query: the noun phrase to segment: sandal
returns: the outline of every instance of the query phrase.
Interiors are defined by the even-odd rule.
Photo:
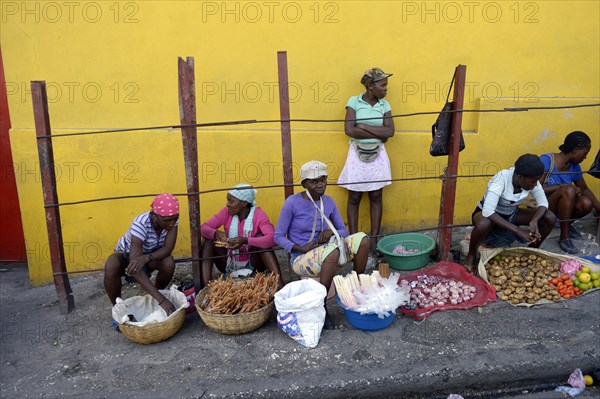
[[[583,239],[583,235],[571,224],[569,227],[569,239],[572,239],[579,240]]]
[[[571,239],[566,239],[564,240],[559,240],[559,246],[561,249],[569,254],[577,254],[580,250],[576,248]]]
[[[121,333],[119,326],[119,325],[113,318],[112,321],[112,326],[116,332]]]

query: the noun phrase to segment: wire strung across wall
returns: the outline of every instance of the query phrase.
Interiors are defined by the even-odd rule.
[[[439,226],[435,227],[423,228],[403,231],[400,233],[410,233],[423,232],[440,229],[450,229],[466,227],[471,227],[473,224],[453,224],[451,225]],[[227,258],[231,255],[227,254],[225,255],[221,255],[209,257],[201,257],[197,258],[193,257],[178,258],[173,261],[177,264],[182,263],[188,263],[194,261],[212,260],[224,258]],[[88,273],[104,271],[103,267],[98,269],[92,269],[64,272],[57,272],[53,273],[53,276],[65,275],[70,274]],[[278,246],[270,249],[264,249],[249,251],[247,253],[248,255],[272,251],[284,250]],[[591,219],[599,219],[600,216],[588,217],[590,216],[578,219],[565,219],[561,221],[573,221]],[[391,232],[393,233],[374,235],[368,235],[369,238],[378,238],[399,233],[401,232]]]
[[[207,127],[254,124],[292,122],[296,123],[300,122],[307,123],[336,123],[345,122],[345,119],[301,119],[293,118],[291,119],[281,119],[259,120],[254,119],[248,120],[213,122],[184,125],[168,125],[132,128],[114,129],[86,132],[67,133],[37,136],[38,139],[47,138],[54,138],[75,136],[82,135],[92,135],[112,133],[118,133],[138,131],[163,130],[173,130],[192,127]],[[409,117],[424,115],[437,115],[441,113],[455,113],[459,112],[468,113],[492,113],[515,112],[524,112],[532,110],[540,110],[563,109],[593,107],[599,107],[600,103],[596,104],[585,104],[558,106],[548,106],[532,107],[510,108],[483,110],[478,110],[462,109],[443,111],[429,111],[392,115],[388,117],[363,118],[348,120],[358,122],[376,119],[391,119]]]
[[[344,186],[349,185],[369,183],[395,182],[408,181],[430,180],[458,178],[474,178],[493,177],[493,174],[474,174],[472,175],[452,175],[428,176],[409,178],[400,178],[381,180],[372,180],[348,183],[343,183]],[[55,207],[76,205],[88,203],[127,199],[154,197],[160,193],[148,193],[150,194],[129,195],[125,196],[107,197],[84,200],[51,204],[45,204],[43,208],[51,208]],[[197,192],[181,193],[172,193],[173,196],[182,197],[229,191],[236,187],[230,187],[228,188],[222,188],[206,190],[202,190]],[[272,185],[252,186],[252,189],[265,189],[289,187],[300,187],[302,184],[276,184]],[[568,172],[554,172],[551,174],[555,175],[587,173],[589,171],[575,172],[566,171]],[[333,185],[338,186],[343,184],[333,183],[328,183],[328,185]],[[242,190],[245,188],[236,188]]]

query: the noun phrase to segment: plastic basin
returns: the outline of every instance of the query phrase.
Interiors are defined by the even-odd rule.
[[[337,295],[336,296],[336,300],[337,302],[343,310],[350,325],[358,330],[367,331],[375,331],[384,329],[392,324],[396,317],[395,311],[388,316],[380,319],[376,313],[369,313],[361,315],[360,313],[344,307]]]
[[[433,238],[424,234],[416,233],[402,233],[385,237],[379,241],[377,245],[378,249],[384,256],[384,258],[391,268],[398,270],[415,270],[424,267],[428,262],[430,255],[436,244]],[[419,251],[411,254],[397,254],[393,252],[398,245],[402,245],[407,250],[417,250]]]

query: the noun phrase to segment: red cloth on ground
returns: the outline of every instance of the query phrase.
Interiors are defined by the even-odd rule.
[[[487,303],[496,301],[496,292],[494,287],[470,273],[463,266],[459,264],[447,261],[443,261],[424,269],[416,270],[399,278],[398,283],[402,280],[406,280],[410,283],[418,278],[418,276],[426,274],[430,276],[434,276],[462,282],[473,286],[477,289],[475,297],[468,301],[454,305],[450,303],[443,305],[437,305],[426,308],[418,308],[413,310],[409,310],[404,307],[399,308],[404,315],[415,317],[416,320],[422,320],[435,311],[440,310],[466,310],[474,307],[485,306]]]

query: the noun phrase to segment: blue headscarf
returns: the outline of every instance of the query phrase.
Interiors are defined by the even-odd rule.
[[[242,201],[246,201],[253,206],[255,206],[254,202],[257,191],[251,185],[247,184],[237,184],[233,189],[228,192],[238,199]]]

